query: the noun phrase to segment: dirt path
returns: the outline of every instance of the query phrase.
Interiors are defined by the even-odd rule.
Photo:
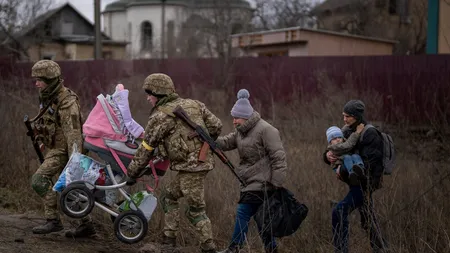
[[[79,238],[75,239],[66,238],[63,231],[46,235],[34,235],[31,231],[32,227],[43,223],[44,219],[32,213],[20,214],[14,214],[0,208],[0,252],[11,253],[15,252],[26,253],[58,253],[62,252],[67,253],[96,253],[119,252],[123,253],[132,252],[139,252],[144,243],[129,245],[120,242],[114,238],[110,238],[101,231],[99,237],[96,239]],[[71,224],[65,224],[66,228],[71,227]]]
[[[45,222],[44,218],[31,212],[23,214],[16,214],[4,209],[0,209],[0,253],[95,253],[107,253],[111,252],[130,253],[166,253],[161,251],[159,244],[153,243],[149,234],[143,241],[131,245],[125,244],[117,240],[117,239],[108,228],[99,229],[97,238],[82,238],[72,239],[64,236],[65,230],[58,232],[45,235],[36,235],[31,232],[32,227],[41,224]],[[198,253],[197,247],[178,248],[178,253]],[[69,223],[65,222],[65,228],[67,229],[73,226]]]

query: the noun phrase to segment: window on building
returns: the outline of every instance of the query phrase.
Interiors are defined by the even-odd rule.
[[[69,35],[73,34],[73,23],[68,21],[65,21],[62,25],[62,29],[61,33],[64,35]]]
[[[167,53],[168,57],[173,57],[175,54],[175,28],[174,21],[172,20],[167,23]]]
[[[46,21],[44,27],[44,33],[46,37],[51,37],[52,35],[52,25],[51,21]]]
[[[152,42],[153,35],[152,24],[148,21],[144,21],[141,25],[141,49],[144,50],[151,50],[153,45]]]
[[[397,0],[389,0],[389,14],[397,14]]]
[[[53,60],[55,59],[55,55],[57,54],[50,52],[45,52],[44,54],[43,52],[41,59],[44,60]]]
[[[105,59],[113,59],[113,55],[112,51],[103,51],[102,54],[102,58]]]
[[[128,22],[128,32],[127,30],[128,34],[128,39],[131,43],[132,39],[132,23],[130,22]]]
[[[375,3],[375,5],[377,8],[384,9],[386,8],[386,5],[387,1],[385,0],[376,0]]]

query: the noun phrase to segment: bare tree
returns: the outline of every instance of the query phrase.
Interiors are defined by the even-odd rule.
[[[346,7],[346,11],[347,15],[343,15],[340,19],[335,20],[331,27],[325,27],[328,29],[343,31],[351,34],[371,36],[380,36],[380,32],[381,33],[385,32],[382,25],[385,21],[382,16],[383,12],[383,8],[378,8],[381,6],[374,5],[372,0],[355,0],[350,4]],[[323,21],[319,19],[319,23],[323,25]]]
[[[26,46],[23,42],[17,39],[17,35],[31,26],[34,25],[39,15],[43,14],[53,6],[53,0],[29,0],[25,1],[21,0],[0,0],[0,45],[20,55],[28,57]]]
[[[192,10],[189,17],[183,25],[177,40],[178,47],[180,51],[181,56],[198,57],[217,57],[225,59],[229,58],[231,54],[231,35],[235,33],[250,31],[251,11],[244,8],[235,8],[234,4],[235,0],[210,0],[210,8],[202,10]]]
[[[427,14],[427,0],[399,1],[394,6],[391,1],[361,0],[354,0],[349,4],[341,9],[340,15],[328,15],[322,12],[318,16],[318,23],[321,28],[353,34],[381,38],[400,41],[394,48],[394,53],[399,54],[415,54],[423,52],[426,44]],[[397,24],[393,20],[398,20]]]
[[[428,17],[428,0],[415,0],[411,6],[411,15],[413,19],[410,26],[403,30],[399,33],[396,39],[404,43],[399,43],[397,47],[395,53],[404,54],[417,54],[424,53],[426,48],[427,31]]]
[[[276,29],[299,26],[306,27],[310,27],[314,25],[314,19],[310,15],[310,13],[312,6],[310,2],[306,0],[255,0],[256,6],[254,17],[255,26],[256,26],[258,30],[267,30]]]

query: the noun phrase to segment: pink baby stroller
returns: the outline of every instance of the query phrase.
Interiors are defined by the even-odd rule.
[[[146,184],[146,191],[139,192],[133,195],[128,194],[123,188],[126,184],[125,180],[126,170],[143,138],[144,130],[131,116],[128,101],[128,90],[124,89],[123,84],[118,84],[114,94],[105,96],[101,94],[97,96],[97,103],[88,116],[83,126],[84,141],[83,145],[85,149],[96,154],[104,161],[105,165],[92,159],[92,164],[97,163],[99,167],[104,167],[94,184],[81,180],[76,180],[68,184],[62,192],[60,200],[61,208],[66,215],[75,218],[82,218],[91,212],[94,205],[111,214],[116,236],[120,241],[127,243],[135,243],[143,239],[146,235],[149,221],[157,203],[154,191],[158,185],[158,177],[164,175],[170,165],[169,161],[157,158],[150,161],[146,175],[150,175],[154,181],[154,188]],[[121,193],[125,199],[123,203],[116,203],[116,191]],[[77,155],[89,159],[89,157],[79,154]],[[81,163],[76,165],[81,167]],[[156,157],[158,157],[156,149]]]

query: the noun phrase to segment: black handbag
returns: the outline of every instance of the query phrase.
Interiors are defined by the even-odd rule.
[[[298,201],[290,191],[284,188],[277,188],[261,205],[257,211],[254,218],[258,225],[265,233],[269,233],[273,236],[278,238],[288,236],[294,233],[299,227],[308,214],[308,209],[306,205]]]

